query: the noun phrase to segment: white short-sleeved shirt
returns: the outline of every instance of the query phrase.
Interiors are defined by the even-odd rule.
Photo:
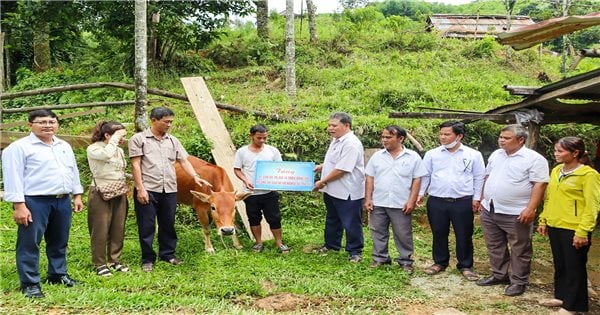
[[[262,150],[257,153],[250,150],[247,144],[236,151],[233,167],[237,169],[241,169],[246,178],[254,183],[256,170],[256,161],[283,161],[279,150],[272,146],[265,144]],[[254,195],[259,195],[271,192],[267,190],[255,190],[251,192]],[[243,190],[247,192],[250,191],[244,184]]]
[[[346,200],[356,200],[364,198],[365,190],[364,157],[364,150],[362,144],[352,131],[337,139],[335,139],[331,142],[325,157],[322,170],[321,179],[326,178],[327,175],[336,169],[346,172],[341,178],[330,182],[323,188],[319,191],[326,193],[335,198]]]
[[[443,145],[430,150],[424,155],[423,162],[428,174],[422,178],[421,186],[419,195],[424,196],[426,191],[431,196],[446,198],[458,198],[472,195],[474,200],[480,200],[485,176],[485,167],[483,158],[480,152],[469,147],[461,143],[460,146],[455,152],[448,151]]]
[[[67,142],[54,136],[52,145],[42,142],[35,134],[31,133],[26,137],[16,140],[2,151],[2,168],[4,177],[4,200],[11,202],[24,202],[26,195],[34,196],[60,194],[82,194],[83,190],[75,157],[71,147]]]
[[[484,199],[482,202],[483,207],[488,210],[490,209],[490,201],[493,201],[495,213],[514,215],[519,215],[529,202],[530,200],[533,183],[539,182],[546,183],[549,181],[549,168],[547,160],[540,154],[526,147],[523,147],[511,155],[507,155],[506,151],[502,149],[498,149],[490,155],[486,169],[487,178],[484,188]]]
[[[427,174],[422,162],[421,157],[414,151],[404,148],[402,152],[394,159],[390,153],[385,149],[375,152],[367,164],[365,171],[367,176],[373,177],[374,183],[374,187],[372,199],[375,206],[393,208],[404,208],[409,198],[413,179],[421,177]]]

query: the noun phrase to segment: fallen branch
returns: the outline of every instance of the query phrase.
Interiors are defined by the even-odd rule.
[[[136,85],[116,82],[97,82],[93,83],[87,83],[63,86],[16,92],[10,93],[4,93],[0,94],[0,100],[8,100],[21,97],[71,91],[86,89],[113,87],[133,91],[135,90],[135,86]],[[258,111],[249,111],[237,106],[215,102],[217,108],[242,114],[247,114],[249,113],[255,116],[266,118],[276,121],[297,121],[294,119],[286,117],[281,117],[277,115],[271,115]],[[189,102],[187,96],[159,89],[148,88],[147,91],[149,94],[161,96]],[[4,112],[8,114],[10,109],[5,109]],[[28,111],[33,109],[27,108]],[[67,107],[71,109],[75,107]],[[97,106],[104,106],[102,105],[94,105]]]

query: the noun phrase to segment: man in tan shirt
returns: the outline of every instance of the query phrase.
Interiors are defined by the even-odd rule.
[[[151,272],[157,256],[152,246],[155,232],[156,220],[158,224],[158,236],[159,250],[158,255],[160,259],[173,265],[177,265],[183,263],[175,255],[177,238],[174,226],[175,217],[177,184],[175,172],[175,162],[179,161],[184,171],[194,178],[196,183],[201,186],[211,184],[200,178],[187,158],[188,154],[181,144],[179,140],[168,132],[174,118],[173,110],[163,107],[153,108],[150,114],[151,124],[150,128],[134,135],[129,141],[129,154],[132,164],[132,171],[135,183],[134,196],[134,206],[136,214],[142,257],[142,271]]]

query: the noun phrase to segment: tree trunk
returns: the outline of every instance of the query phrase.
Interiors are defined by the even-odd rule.
[[[270,35],[270,31],[268,11],[268,0],[255,0],[254,2],[256,6],[257,26],[257,35],[261,38],[267,39]]]
[[[150,33],[148,43],[149,47],[148,56],[148,61],[150,64],[155,63],[156,60],[158,60],[157,49],[157,38],[155,33],[156,27],[160,20],[160,11],[156,12],[152,15],[152,24],[150,29]]]
[[[288,95],[294,97],[296,94],[295,69],[295,53],[294,30],[294,23],[293,0],[286,0],[286,23],[285,32],[286,54],[286,90]]]
[[[33,32],[33,42],[34,64],[34,68],[36,73],[43,72],[47,70],[51,67],[51,59],[50,42],[49,25],[42,21],[38,21],[34,26],[35,28]]]
[[[316,19],[315,21],[316,14],[316,7],[313,1],[314,0],[306,0],[307,6],[308,16],[309,26],[310,42],[312,43],[316,43],[317,41]]]
[[[146,107],[148,103],[147,96],[147,23],[146,19],[147,9],[147,5],[146,0],[135,0],[135,69],[134,73],[135,79],[135,91],[136,95],[135,102],[135,123],[136,131],[142,131],[148,127],[147,120]]]
[[[5,75],[4,60],[4,42],[5,34],[4,32],[0,32],[0,92],[1,94],[4,90],[4,79]],[[0,119],[0,121],[2,117],[0,114]],[[0,109],[0,113],[1,115],[1,107]]]

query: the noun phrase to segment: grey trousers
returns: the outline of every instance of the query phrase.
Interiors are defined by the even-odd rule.
[[[389,227],[391,222],[394,241],[396,247],[399,253],[399,257],[396,261],[401,265],[412,265],[413,261],[411,257],[413,253],[412,220],[411,214],[405,215],[400,208],[391,208],[375,206],[370,215],[369,226],[373,243],[373,251],[372,256],[374,261],[381,262],[390,262],[391,260],[388,250],[389,234]]]
[[[101,197],[100,194],[95,188],[91,188],[89,193],[88,202],[88,227],[90,235],[92,258],[92,263],[97,267],[106,264],[108,256],[108,263],[120,262],[120,258],[123,247],[125,227],[125,222],[128,208],[127,195],[118,196],[105,202]]]
[[[511,271],[510,278],[510,283],[519,285],[528,284],[533,251],[532,244],[533,224],[523,224],[519,222],[516,215],[511,215],[492,213],[485,209],[481,213],[481,223],[483,230],[491,268],[494,277],[498,279],[505,279],[509,277],[509,266]]]

